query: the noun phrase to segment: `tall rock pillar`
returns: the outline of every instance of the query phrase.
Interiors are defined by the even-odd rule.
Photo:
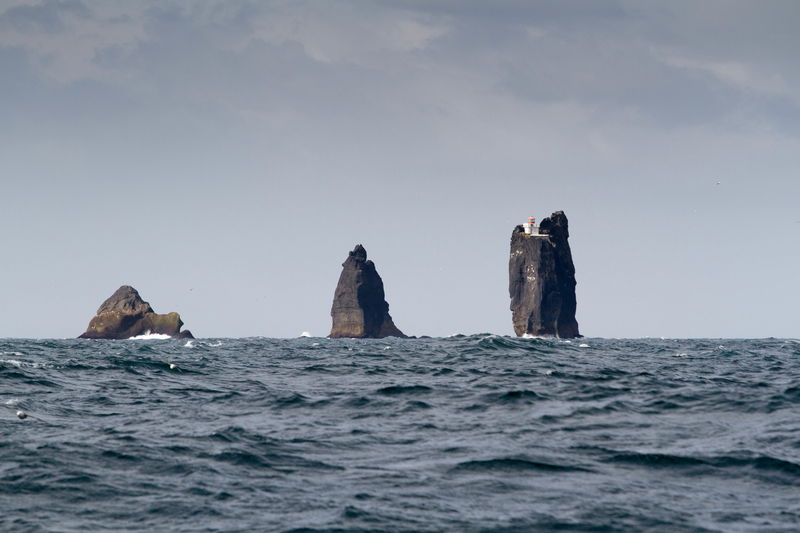
[[[383,283],[372,261],[367,259],[367,253],[363,246],[359,244],[349,254],[343,265],[343,269],[336,288],[331,312],[332,318],[332,328],[329,338],[382,338],[391,336],[406,337],[394,324],[388,311],[389,305],[385,299]]]
[[[576,319],[575,270],[568,241],[568,219],[562,211],[558,211],[543,219],[538,227],[534,225],[518,225],[512,233],[509,266],[509,288],[513,325],[516,335],[549,336],[564,338],[580,337]]]

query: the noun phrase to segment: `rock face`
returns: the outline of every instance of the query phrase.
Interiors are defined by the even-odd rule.
[[[329,338],[382,338],[390,336],[407,337],[394,324],[388,311],[389,305],[385,299],[383,283],[372,261],[367,259],[367,253],[363,246],[359,244],[350,253],[344,263],[335,293],[331,312],[333,324]]]
[[[527,234],[521,225],[516,227],[512,233],[509,266],[509,288],[513,325],[516,335],[553,336],[564,338],[580,337],[576,319],[575,270],[568,241],[568,219],[561,210],[540,221],[539,234]]]
[[[125,339],[149,332],[153,334],[165,334],[177,338],[194,338],[189,330],[180,331],[183,323],[178,313],[156,314],[148,303],[142,300],[138,292],[132,286],[122,286],[98,308],[96,316],[92,318],[86,331],[78,338],[99,339]]]

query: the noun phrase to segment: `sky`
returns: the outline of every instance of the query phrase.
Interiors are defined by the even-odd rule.
[[[569,219],[581,334],[591,337],[800,337],[800,61],[800,3],[794,1],[500,0],[274,1],[212,0],[191,1],[0,0],[0,337],[65,338],[81,334],[101,303],[122,284],[132,285],[160,314],[176,310],[197,337],[328,335],[333,293],[347,252],[361,242],[381,274],[394,323],[408,335],[513,334],[508,291],[509,238],[516,224],[563,209]]]

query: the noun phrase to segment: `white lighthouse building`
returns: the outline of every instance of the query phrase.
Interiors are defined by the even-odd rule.
[[[523,223],[523,230],[526,235],[539,235],[539,227],[536,223],[536,218],[529,215],[527,223]]]

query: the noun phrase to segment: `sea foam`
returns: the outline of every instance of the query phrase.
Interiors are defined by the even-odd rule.
[[[130,337],[129,340],[162,340],[171,339],[171,335],[163,334],[151,333],[149,329],[144,334],[136,336]]]

